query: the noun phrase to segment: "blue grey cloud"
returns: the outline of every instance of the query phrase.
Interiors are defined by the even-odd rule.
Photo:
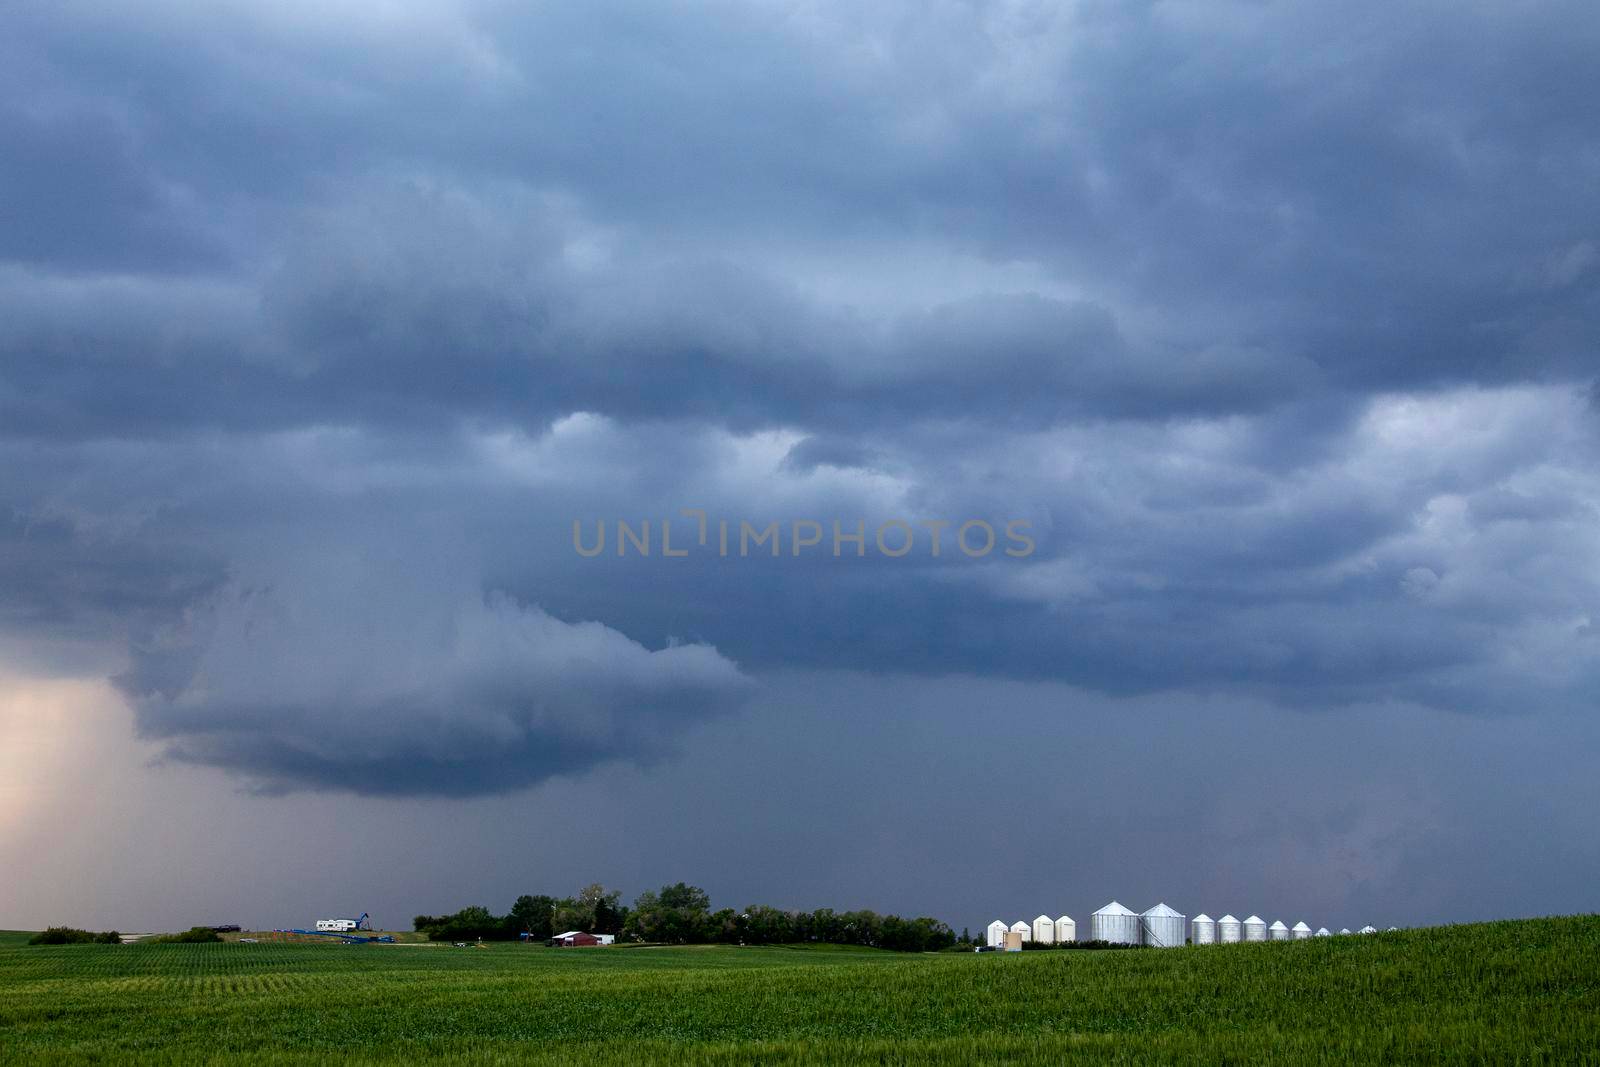
[[[752,672],[826,668],[1059,681],[1106,693],[1232,694],[1325,713],[1392,700],[1483,716],[1590,707],[1596,690],[1595,407],[1600,300],[1594,64],[1600,20],[1587,5],[1266,6],[1088,6],[613,4],[441,4],[380,13],[355,4],[21,10],[0,53],[0,625],[24,639],[98,639],[118,658],[141,730],[181,760],[220,766],[264,788],[456,795],[510,790],[609,761],[659,761],[692,724],[721,721]],[[572,519],[671,518],[689,506],[738,520],[1029,519],[1039,547],[1028,560],[579,560],[569,545]],[[331,552],[395,586],[400,602],[305,584]],[[347,633],[370,675],[424,666],[434,683],[351,691],[335,653]],[[591,666],[573,672],[538,657],[598,635]],[[463,665],[462,626],[503,655]]]

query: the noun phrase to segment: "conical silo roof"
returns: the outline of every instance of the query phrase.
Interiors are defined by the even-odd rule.
[[[1341,928],[1339,932],[1340,935],[1348,935],[1352,933],[1348,928]]]
[[[1360,933],[1365,934],[1374,933],[1378,932],[1375,927],[1368,925],[1361,929]]]
[[[1309,939],[1312,935],[1312,931],[1308,924],[1302,921],[1295,924],[1291,931],[1294,939]]]
[[[1217,921],[1220,923],[1238,924],[1241,921],[1239,920],[1230,914],[1226,914]]]
[[[1315,937],[1326,937],[1331,936],[1331,933],[1327,927],[1320,927],[1315,933]]]
[[[1135,913],[1118,902],[1114,900],[1113,901],[1094,912],[1095,915],[1102,915],[1133,916],[1137,913]]]
[[[1206,914],[1203,912],[1193,918],[1192,922],[1199,923],[1210,923],[1214,921]]]

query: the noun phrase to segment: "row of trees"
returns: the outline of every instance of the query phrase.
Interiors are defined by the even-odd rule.
[[[903,951],[938,951],[957,945],[958,939],[944,923],[928,917],[909,919],[864,910],[845,912],[822,909],[806,912],[756,905],[739,911],[729,908],[712,911],[709,895],[702,889],[682,882],[639,894],[631,908],[620,904],[620,893],[593,883],[573,897],[519,896],[508,915],[496,916],[483,906],[470,907],[446,916],[416,916],[413,927],[435,940],[514,940],[526,933],[531,940],[542,941],[568,929],[615,935],[619,941],[676,944],[716,943],[755,944],[823,943],[868,946]],[[961,943],[970,943],[964,931]]]
[[[120,944],[120,936],[117,931],[95,932],[63,926],[49,928],[33,935],[28,941],[28,945],[54,945],[87,943],[104,944]]]

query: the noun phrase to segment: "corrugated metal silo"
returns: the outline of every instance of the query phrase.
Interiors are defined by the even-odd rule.
[[[1004,936],[1010,928],[1001,920],[996,920],[989,923],[986,932],[986,944],[992,947],[1003,947]]]
[[[1217,937],[1217,923],[1203,912],[1191,921],[1192,940],[1195,945],[1216,943]]]
[[[1033,941],[1048,944],[1055,943],[1055,923],[1049,916],[1041,914],[1033,922]]]
[[[1076,922],[1069,916],[1063,915],[1055,920],[1055,939],[1057,943],[1070,943],[1076,941]]]
[[[1370,925],[1365,925],[1359,932],[1363,934],[1369,934],[1378,932],[1376,928]]]
[[[1011,932],[1018,933],[1024,941],[1030,941],[1032,938],[1032,928],[1029,923],[1019,920],[1010,927]]]
[[[1327,937],[1331,936],[1331,932],[1325,927],[1320,927],[1315,933],[1314,937]]]
[[[1290,928],[1280,920],[1275,920],[1269,928],[1269,939],[1275,941],[1282,941],[1290,939]]]
[[[1091,917],[1091,939],[1122,944],[1139,944],[1139,915],[1114,901],[1093,913]]]
[[[1226,914],[1217,921],[1218,942],[1226,944],[1239,943],[1242,939],[1242,926],[1239,920],[1230,914]]]
[[[1259,942],[1267,940],[1267,924],[1258,916],[1253,914],[1244,920],[1242,924],[1244,940],[1248,942]]]
[[[1162,902],[1142,913],[1140,917],[1140,939],[1143,944],[1153,947],[1183,947],[1186,939],[1186,917]]]
[[[1352,932],[1347,928],[1342,928],[1339,932],[1340,935],[1348,935]]]
[[[1308,924],[1302,921],[1296,923],[1291,931],[1293,938],[1297,940],[1312,938],[1312,931]]]

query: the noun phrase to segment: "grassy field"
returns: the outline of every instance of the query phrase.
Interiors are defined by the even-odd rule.
[[[283,1063],[337,1057],[343,1062],[397,1062],[432,1057],[461,1062],[657,1063],[1060,1062],[1388,1061],[1595,1062],[1600,1058],[1600,916],[1511,922],[1310,941],[1149,951],[904,956],[867,950],[731,947],[558,950],[503,944],[480,950],[421,945],[222,944],[26,947],[0,934],[0,1061]]]

